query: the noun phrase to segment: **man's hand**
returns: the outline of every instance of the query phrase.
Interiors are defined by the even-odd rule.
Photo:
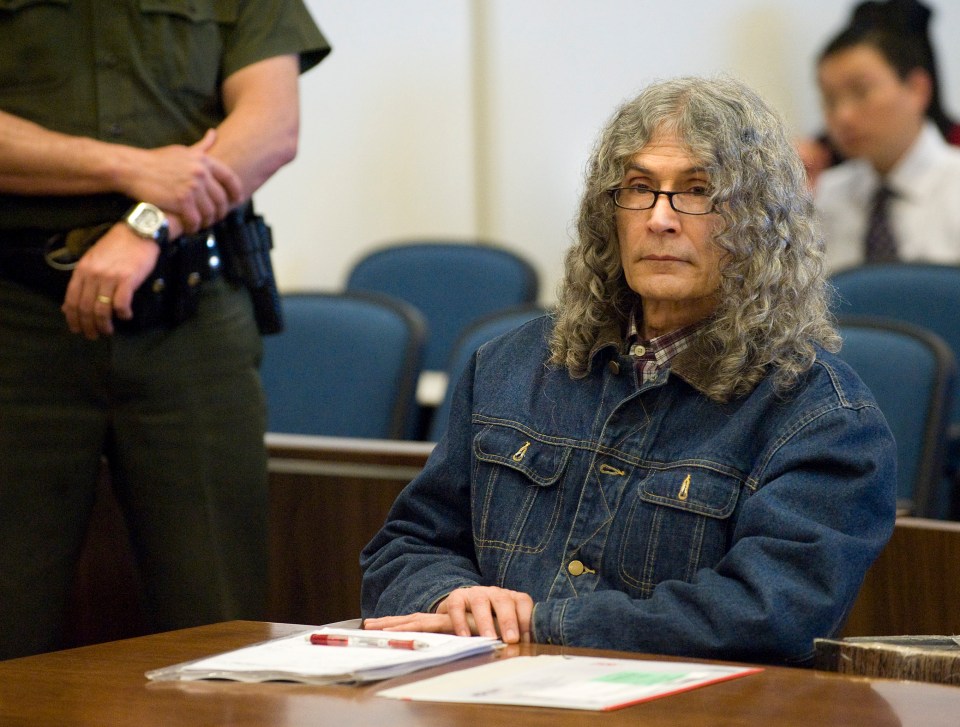
[[[473,631],[467,618],[468,614],[472,615],[477,633],[483,636],[496,637],[498,624],[501,638],[505,643],[516,643],[521,640],[530,641],[531,619],[533,607],[533,600],[528,594],[492,586],[474,586],[454,590],[437,606],[437,613],[449,615],[453,624],[454,632],[459,635],[470,635]]]
[[[88,339],[95,340],[101,335],[111,335],[114,331],[112,320],[114,313],[119,319],[129,320],[133,315],[131,306],[133,294],[154,268],[159,255],[159,247],[155,242],[138,237],[124,222],[115,225],[82,256],[73,272],[62,307],[70,332],[83,334]]]
[[[413,613],[404,615],[364,619],[362,628],[370,630],[399,631],[406,631],[453,634],[455,633],[451,618],[447,614],[429,613]]]
[[[816,139],[803,138],[795,140],[795,146],[803,164],[807,175],[808,187],[812,190],[815,186],[820,173],[827,169],[831,162],[831,152],[825,144]]]
[[[531,619],[533,607],[532,598],[527,594],[497,587],[476,586],[455,589],[438,605],[436,613],[423,613],[368,619],[363,622],[366,629],[397,631],[419,631],[439,633],[450,633],[463,636],[476,635],[499,637],[507,644],[531,641]]]
[[[150,150],[139,150],[137,166],[129,171],[129,181],[123,185],[127,195],[134,199],[153,203],[181,220],[185,233],[192,233],[218,222],[243,199],[243,185],[239,177],[228,165],[207,153],[217,140],[216,131],[210,129],[201,140],[190,146],[172,145]]]

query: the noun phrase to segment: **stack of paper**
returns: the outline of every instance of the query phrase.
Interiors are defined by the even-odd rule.
[[[473,655],[490,651],[502,643],[498,640],[484,637],[461,637],[442,634],[370,631],[351,629],[319,628],[209,657],[147,672],[146,677],[152,680],[179,680],[224,679],[251,682],[279,680],[319,684],[368,681],[389,678]],[[381,638],[388,640],[415,640],[420,648],[412,649],[371,646],[330,646],[311,643],[312,634],[364,639]]]

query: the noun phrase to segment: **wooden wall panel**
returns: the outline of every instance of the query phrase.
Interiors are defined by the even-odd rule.
[[[859,596],[849,617],[844,632],[846,636],[903,635],[960,635],[960,522],[944,521],[905,517],[899,518],[890,541],[867,574]]]

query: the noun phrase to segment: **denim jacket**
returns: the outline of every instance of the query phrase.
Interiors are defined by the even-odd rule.
[[[448,429],[420,475],[398,496],[385,525],[362,552],[362,614],[367,617],[430,611],[452,589],[468,585],[494,585],[529,593],[534,600],[533,637],[537,642],[744,661],[802,663],[811,660],[814,638],[838,633],[866,571],[891,534],[895,515],[895,443],[871,394],[847,364],[820,349],[815,364],[785,396],[774,391],[769,375],[749,394],[722,405],[705,398],[699,387],[710,363],[696,345],[677,355],[654,382],[639,386],[634,364],[616,341],[595,351],[587,377],[573,380],[565,369],[547,365],[550,321],[546,316],[483,346],[457,386]]]

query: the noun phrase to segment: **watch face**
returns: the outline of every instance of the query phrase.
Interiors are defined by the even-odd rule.
[[[160,209],[153,205],[148,203],[138,203],[126,218],[126,219],[131,228],[138,234],[142,236],[154,239],[158,239],[159,231],[166,227],[167,221],[165,215]]]
[[[139,213],[134,221],[136,225],[150,231],[154,231],[160,227],[160,217],[156,209],[145,207],[140,209]]]

